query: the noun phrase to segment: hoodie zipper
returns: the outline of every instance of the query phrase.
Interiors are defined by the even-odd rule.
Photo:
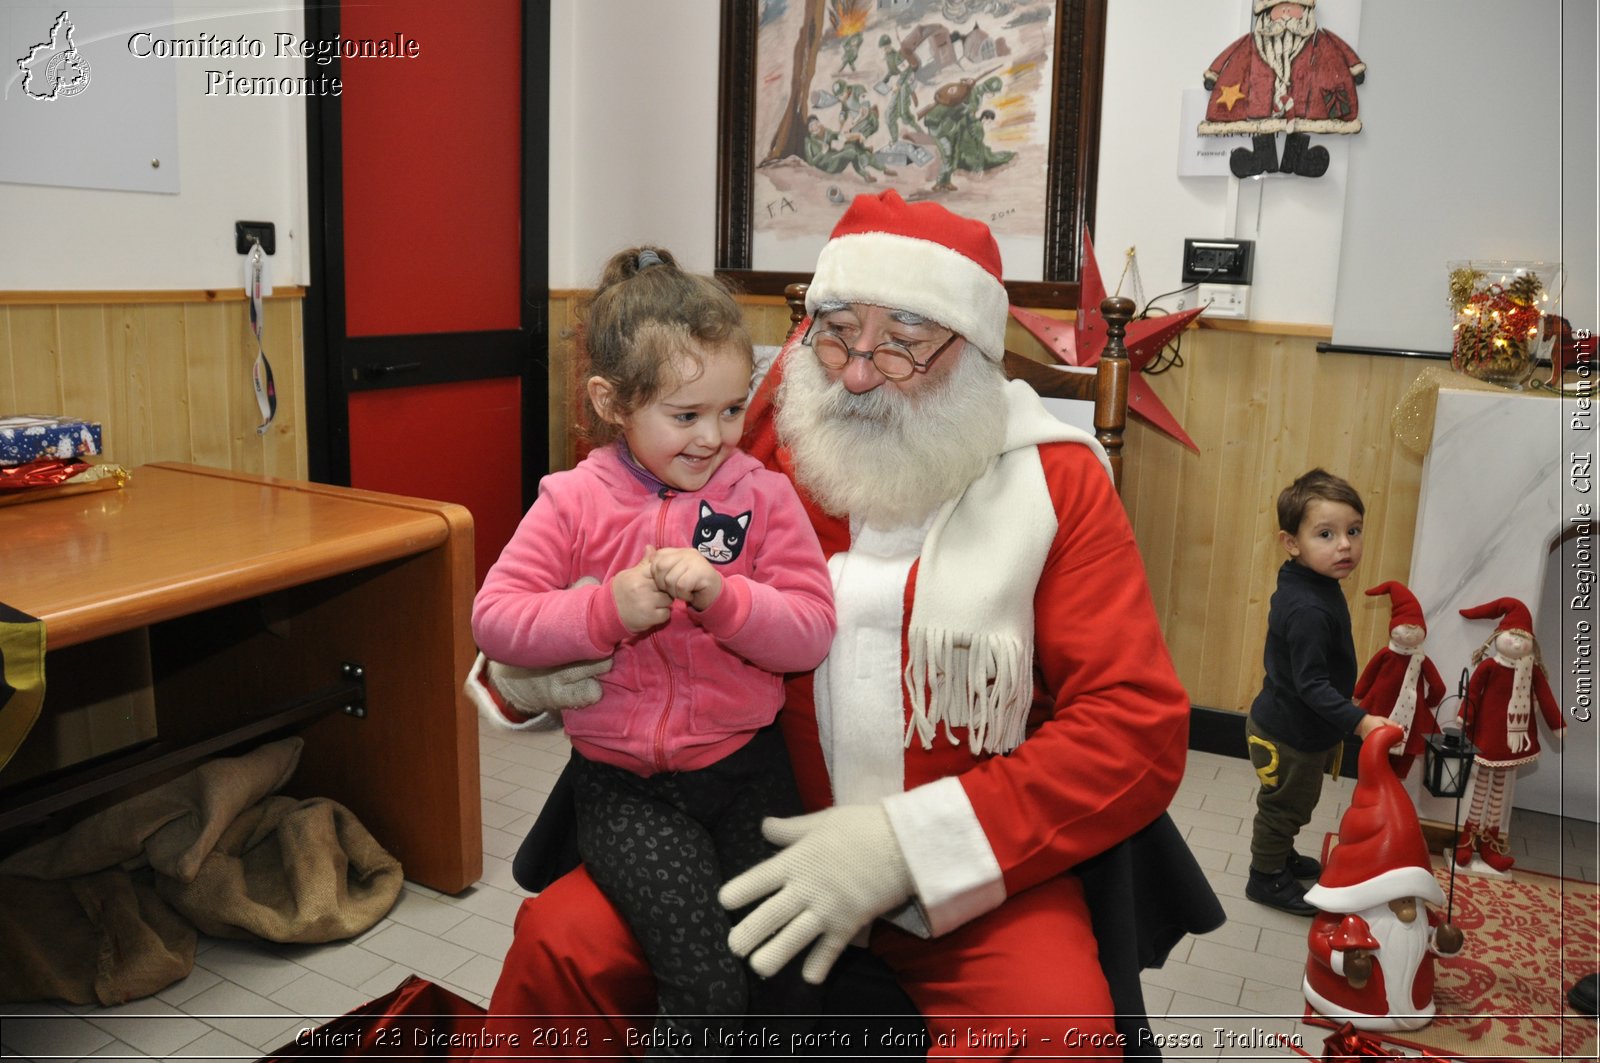
[[[675,673],[669,657],[660,639],[660,628],[649,635],[649,640],[660,658],[666,677],[666,698],[655,728],[654,741],[654,763],[657,773],[667,771],[665,742],[667,728],[675,693]],[[672,500],[678,493],[663,485],[657,493],[662,502],[658,511],[655,536],[656,548],[660,549],[664,541],[668,511]]]

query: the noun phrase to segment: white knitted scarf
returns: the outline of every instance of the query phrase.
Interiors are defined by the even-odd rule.
[[[1507,750],[1512,754],[1523,753],[1532,747],[1529,732],[1532,710],[1532,673],[1535,659],[1531,653],[1515,660],[1505,657],[1496,649],[1489,654],[1496,663],[1513,671],[1512,687],[1506,709]]]
[[[1420,646],[1414,647],[1403,646],[1392,640],[1389,645],[1391,651],[1408,658],[1407,665],[1394,706],[1389,717],[1390,722],[1402,728],[1405,737],[1409,739],[1418,699],[1418,682],[1425,657]]]
[[[1036,445],[1048,442],[1076,442],[1091,447],[1110,473],[1105,453],[1092,436],[1051,416],[1028,385],[1013,380],[1006,385],[1007,427],[1002,452],[961,495],[941,508],[925,541],[918,566],[908,635],[909,651],[904,677],[912,708],[904,740],[908,747],[915,735],[928,749],[941,722],[952,745],[959,741],[954,729],[966,728],[971,752],[1004,753],[1016,748],[1023,739],[1033,692],[1033,598],[1059,521],[1050,497]]]

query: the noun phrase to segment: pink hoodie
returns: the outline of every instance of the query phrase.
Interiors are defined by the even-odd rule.
[[[789,481],[741,451],[734,451],[700,491],[682,494],[649,481],[612,445],[595,450],[573,470],[544,476],[537,500],[487,575],[474,603],[472,623],[477,646],[492,660],[524,667],[541,667],[612,656],[615,666],[599,678],[603,694],[598,704],[562,714],[567,734],[583,756],[642,774],[703,768],[737,749],[774,718],[782,701],[782,673],[808,671],[822,662],[835,628],[830,576],[810,521]],[[629,633],[620,620],[609,583],[614,575],[639,563],[647,547],[698,546],[724,577],[723,591],[711,608],[699,613],[678,601],[667,624],[642,634]],[[601,580],[600,585],[570,586],[584,576]]]

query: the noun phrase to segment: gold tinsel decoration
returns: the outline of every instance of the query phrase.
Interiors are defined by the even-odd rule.
[[[1426,455],[1432,440],[1439,389],[1444,386],[1466,390],[1505,392],[1504,388],[1495,384],[1477,380],[1441,366],[1429,366],[1422,370],[1399,400],[1391,415],[1391,431],[1400,443],[1419,456]]]
[[[1460,313],[1463,308],[1467,306],[1476,290],[1477,286],[1486,276],[1484,272],[1467,267],[1453,269],[1449,276],[1449,298],[1452,309],[1455,313]]]

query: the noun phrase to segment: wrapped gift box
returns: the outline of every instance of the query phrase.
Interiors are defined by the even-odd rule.
[[[73,418],[38,415],[12,415],[0,417],[0,466],[20,465],[42,458],[80,458],[101,453],[101,425]]]

